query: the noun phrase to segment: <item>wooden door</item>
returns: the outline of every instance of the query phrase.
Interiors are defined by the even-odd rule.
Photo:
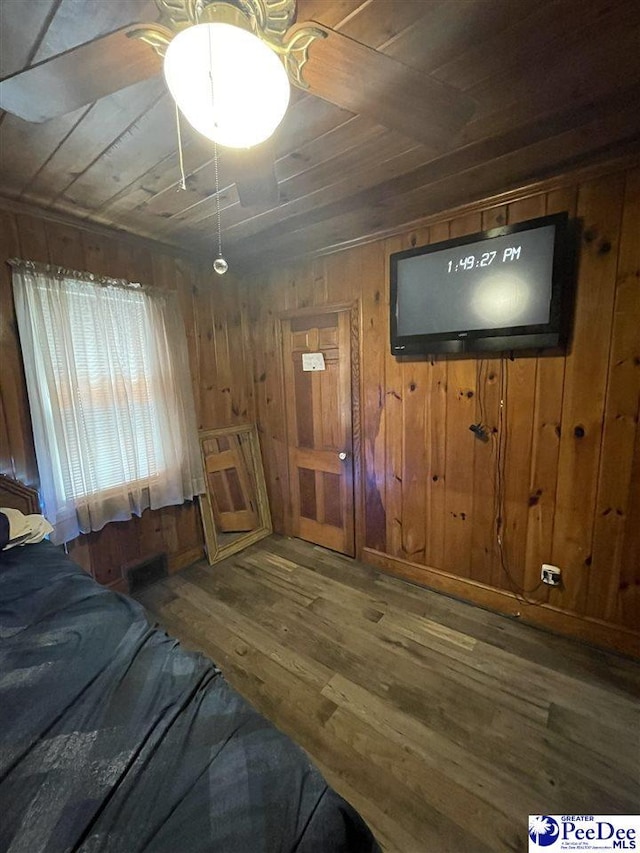
[[[355,554],[354,531],[354,497],[351,381],[351,311],[346,310],[286,319],[282,321],[287,434],[293,535],[351,556]],[[317,369],[304,369],[303,354],[322,354],[324,365]]]

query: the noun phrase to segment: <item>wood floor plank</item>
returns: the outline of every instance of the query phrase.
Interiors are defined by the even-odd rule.
[[[527,816],[531,813],[636,813],[640,804],[640,663],[588,647],[405,582],[309,543],[273,536],[213,567],[201,562],[140,592],[137,596],[163,627],[190,648],[200,650],[214,659],[232,685],[307,751],[333,786],[359,809],[388,853],[499,853],[526,850]]]

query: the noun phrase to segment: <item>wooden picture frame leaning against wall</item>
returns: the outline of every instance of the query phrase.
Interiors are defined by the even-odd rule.
[[[256,424],[245,424],[238,426],[199,431],[199,440],[205,475],[207,492],[199,497],[209,565],[214,564],[260,540],[272,533],[272,524]]]

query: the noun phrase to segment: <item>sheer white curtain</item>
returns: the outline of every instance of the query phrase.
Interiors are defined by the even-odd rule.
[[[108,521],[123,520],[146,509],[180,504],[205,490],[195,417],[184,325],[175,294],[154,292],[113,280],[96,280],[86,274],[13,260],[13,286],[45,513],[54,528],[53,542],[69,541],[82,532],[101,529]]]

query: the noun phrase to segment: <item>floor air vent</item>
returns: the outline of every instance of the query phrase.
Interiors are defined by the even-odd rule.
[[[139,561],[129,563],[122,567],[123,574],[127,581],[130,594],[134,593],[151,585],[168,576],[168,572],[167,557],[166,553],[160,553]]]

